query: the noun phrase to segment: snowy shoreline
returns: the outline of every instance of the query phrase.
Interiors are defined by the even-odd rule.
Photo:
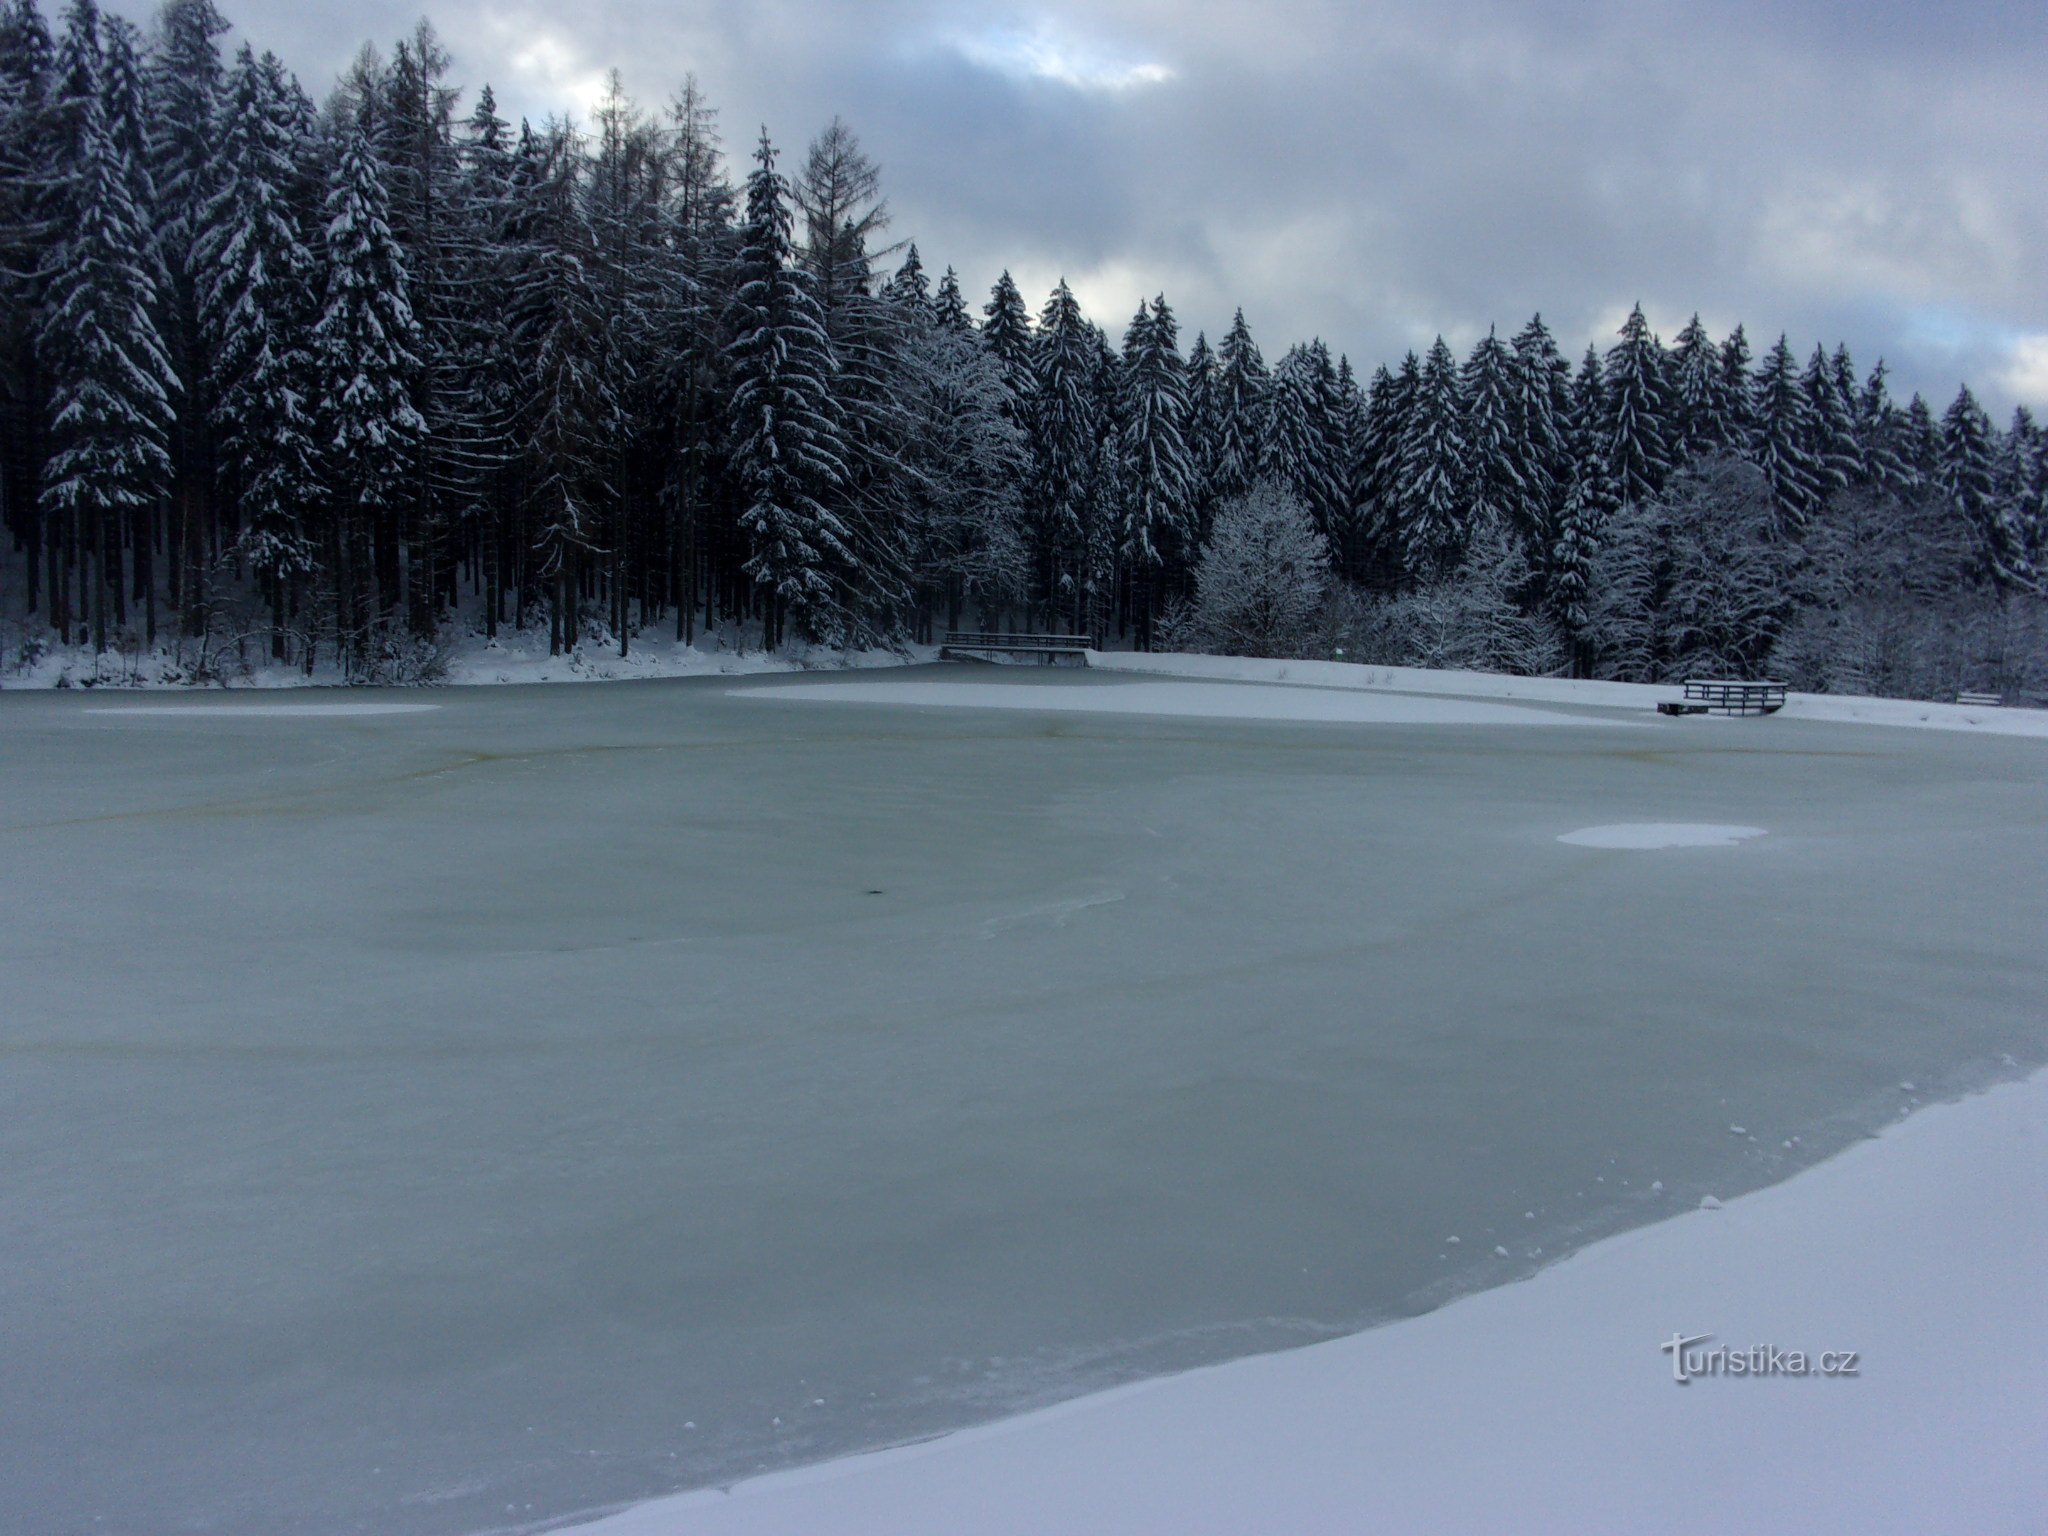
[[[1280,684],[1310,688],[1651,712],[1659,701],[1678,698],[1676,686],[1372,665],[1331,660],[1263,659],[1187,653],[1090,651],[1087,662],[1093,670],[1198,681]],[[900,651],[765,651],[646,638],[625,658],[609,645],[583,645],[567,655],[549,655],[540,631],[492,642],[468,642],[454,649],[439,686],[483,686],[639,680],[895,668],[937,660],[936,647],[915,645]],[[1781,717],[2048,738],[2048,710],[1975,706],[1849,695],[1820,695],[1791,693]],[[162,674],[168,658],[157,652],[142,659],[134,675],[88,684],[80,680],[92,654],[75,650],[49,652],[33,667],[0,680],[0,691],[82,687],[120,691],[191,690],[213,687]],[[299,670],[265,665],[221,691],[345,686],[330,668],[309,677]],[[131,663],[110,654],[104,664],[117,670]]]
[[[2048,1393],[2028,1346],[2047,1318],[2048,1215],[2034,1195],[2048,1180],[2048,1072],[1919,1112],[1784,1183],[1597,1242],[1524,1281],[1472,1294],[1429,1314],[1338,1340],[1147,1382],[929,1441],[654,1501],[575,1528],[579,1536],[767,1536],[771,1533],[1071,1533],[1413,1530],[1490,1531],[2034,1531],[2048,1500],[2048,1466],[2037,1454],[2048,1420]],[[1860,1352],[1854,1379],[1718,1377],[1677,1384],[1666,1340],[1711,1333],[1703,1348]]]

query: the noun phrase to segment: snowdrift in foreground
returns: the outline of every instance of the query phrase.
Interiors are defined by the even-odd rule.
[[[2048,1501],[2048,1386],[2033,1356],[2048,1309],[2040,1277],[2048,1258],[2048,1074],[1924,1112],[1779,1186],[1595,1244],[1525,1282],[1475,1294],[1433,1313],[1349,1338],[1139,1385],[943,1439],[641,1506],[580,1529],[580,1536],[905,1536],[1014,1533],[1471,1531],[2035,1532]],[[1679,1385],[1665,1342],[1711,1334],[1693,1350],[1858,1351],[1855,1376],[1711,1376]]]
[[[1380,724],[1569,726],[1615,722],[1553,710],[1473,700],[1377,692],[1237,686],[1229,683],[1135,682],[1103,687],[1049,687],[1033,683],[926,681],[905,678],[820,684],[768,685],[729,690],[736,697],[790,701],[1027,710],[1048,712]]]
[[[1333,661],[1242,658],[1180,653],[1092,652],[1089,665],[1103,670],[1243,682],[1276,682],[1319,687],[1518,701],[1533,704],[1589,706],[1652,712],[1659,701],[1680,699],[1682,689],[1671,686],[1367,665]],[[1859,696],[1817,695],[1791,693],[1781,717],[1991,732],[1997,734],[2048,737],[2048,710],[1955,705]],[[1696,717],[1682,723],[1697,729],[1712,717]]]

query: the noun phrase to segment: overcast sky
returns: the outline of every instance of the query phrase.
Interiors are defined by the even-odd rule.
[[[1900,391],[1923,390],[1939,409],[1965,378],[2002,420],[2016,402],[2048,407],[2048,34],[2037,3],[1824,4],[1817,0],[1528,0],[1394,5],[1316,0],[1101,0],[1089,6],[794,0],[452,0],[429,11],[469,92],[489,80],[507,114],[586,113],[611,65],[643,105],[658,106],[693,71],[718,109],[729,149],[742,160],[763,123],[791,162],[834,113],[845,118],[883,169],[897,236],[914,238],[932,271],[953,263],[977,306],[1000,268],[1010,267],[1034,308],[1062,272],[1116,337],[1140,296],[1165,291],[1186,331],[1220,332],[1240,303],[1270,361],[1290,342],[1317,333],[1366,371],[1443,332],[1461,351],[1493,324],[1506,336],[1540,308],[1570,353],[1611,335],[1636,300],[1668,341],[1696,308],[1717,335],[1742,319],[1759,349],[1786,330],[1803,358],[1816,340],[1847,340],[1861,370],[1884,355]],[[277,51],[319,98],[365,39],[387,49],[421,14],[401,0],[218,0],[249,41]]]

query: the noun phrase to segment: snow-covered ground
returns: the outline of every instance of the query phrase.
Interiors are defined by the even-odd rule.
[[[1462,671],[1376,666],[1321,660],[1273,660],[1180,653],[1090,652],[1089,665],[1102,670],[1225,681],[1280,683],[1329,688],[1653,711],[1659,701],[1680,699],[1679,687]],[[1857,696],[1820,695],[1792,692],[1781,718],[1977,731],[2019,736],[2048,736],[2048,709],[1971,706]]]
[[[1520,1279],[1599,1238],[1781,1181],[1906,1110],[2048,1062],[2048,839],[2038,741],[1799,719],[1666,722],[1633,702],[1481,700],[1582,719],[1566,729],[1381,716],[1370,693],[1062,670],[935,667],[901,673],[311,695],[0,693],[0,1167],[0,1527],[46,1533],[353,1531],[440,1536],[547,1521],[987,1423],[1136,1380],[1354,1333]],[[1734,1312],[1665,1318],[1629,1351],[1654,1373],[1670,1330],[1900,1359],[1904,1341],[1812,1330],[1752,1340]],[[1672,1392],[1859,1389],[1868,1383],[1706,1383]],[[1338,693],[1352,717],[1283,718]],[[1134,707],[1166,686],[1172,714]]]
[[[579,1528],[579,1536],[987,1536],[1406,1532],[1631,1533],[2039,1533],[2048,1511],[2048,1385],[2037,1352],[2048,1312],[2048,1076],[1925,1111],[1783,1184],[1600,1242],[1522,1282],[1466,1297],[1428,1315],[1336,1341],[1128,1387],[943,1439],[658,1502]],[[1672,1338],[1692,1339],[1686,1352],[1800,1351],[1809,1375],[1676,1377]],[[1821,1352],[1855,1351],[1854,1375],[1820,1376]]]
[[[497,638],[451,632],[439,656],[444,673],[433,681],[456,685],[561,683],[768,674],[796,671],[892,666],[933,657],[932,647],[908,647],[904,651],[811,649],[796,645],[772,653],[745,644],[737,632],[710,633],[687,645],[658,630],[636,637],[627,655],[621,657],[615,643],[589,640],[563,655],[550,655],[547,629],[503,630]],[[181,653],[168,644],[153,650],[94,652],[89,647],[45,645],[30,665],[0,671],[0,689],[191,689],[196,652],[189,640]],[[214,669],[226,672],[228,687],[267,689],[340,686],[345,680],[337,668],[324,662],[309,675],[300,667],[274,664],[267,658],[265,637],[258,635],[237,651],[223,648]]]

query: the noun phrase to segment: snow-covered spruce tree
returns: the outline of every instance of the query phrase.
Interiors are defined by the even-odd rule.
[[[1411,581],[1423,581],[1449,572],[1462,557],[1468,530],[1461,477],[1466,458],[1457,364],[1447,344],[1438,336],[1423,361],[1397,453],[1397,534],[1405,573]]]
[[[811,145],[792,193],[805,230],[797,261],[817,295],[836,367],[831,383],[841,419],[845,472],[835,503],[859,577],[846,608],[879,637],[909,631],[915,578],[909,568],[912,533],[903,523],[908,497],[902,478],[911,427],[903,408],[902,354],[908,331],[917,319],[911,309],[877,294],[872,264],[890,222],[877,169],[846,125],[836,119]]]
[[[2048,526],[2044,526],[2044,514],[2048,514],[2048,437],[2025,406],[2018,406],[1997,454],[1997,496],[2011,523],[2016,527],[2031,572],[2038,579],[2044,567],[2044,540],[2048,540]]]
[[[1546,554],[1544,589],[1546,601],[1564,639],[1573,675],[1590,676],[1595,660],[1597,562],[1614,522],[1624,509],[1604,445],[1604,423],[1607,418],[1602,370],[1598,353],[1590,346],[1571,388],[1565,414],[1567,482]]]
[[[2015,508],[1998,495],[1996,428],[1965,385],[1943,417],[1942,484],[1955,508],[1978,539],[1980,570],[2003,591],[2041,591],[2040,584],[2028,554],[2028,540]]]
[[[1274,371],[1270,388],[1266,428],[1261,445],[1261,476],[1279,481],[1310,509],[1320,531],[1336,548],[1348,519],[1347,473],[1336,451],[1334,424],[1331,419],[1332,370],[1326,346],[1317,341],[1291,347]]]
[[[942,275],[933,300],[935,318],[941,328],[959,335],[970,335],[975,329],[966,305],[955,269],[949,265]]]
[[[1514,528],[1530,497],[1526,468],[1530,455],[1518,427],[1514,365],[1508,349],[1491,328],[1464,365],[1459,386],[1464,410],[1462,429],[1464,456],[1461,474],[1468,526],[1472,529]]]
[[[616,531],[618,447],[622,413],[617,374],[607,349],[615,316],[602,287],[604,256],[590,221],[583,183],[584,164],[566,127],[521,142],[521,176],[526,210],[510,288],[510,333],[526,365],[519,386],[516,432],[521,448],[521,483],[536,577],[550,596],[550,653],[573,651],[583,637],[581,602],[586,566],[605,551],[605,534]]]
[[[315,567],[316,545],[304,518],[324,500],[314,413],[320,386],[311,351],[315,265],[289,202],[294,165],[294,125],[281,64],[270,54],[259,61],[244,44],[229,79],[217,184],[201,216],[190,257],[198,291],[200,324],[212,345],[207,380],[218,446],[221,490],[240,530],[235,552],[256,577],[272,615],[272,656],[284,660],[286,621],[299,595],[297,586]]]
[[[1189,457],[1190,491],[1195,545],[1205,540],[1215,504],[1210,492],[1213,476],[1216,441],[1216,357],[1203,331],[1199,331],[1189,351],[1185,372],[1188,409],[1185,436]]]
[[[734,293],[728,314],[729,346],[728,455],[745,504],[740,523],[751,548],[745,570],[763,590],[766,644],[779,646],[789,628],[806,641],[837,644],[858,632],[860,617],[848,607],[857,565],[845,524],[830,504],[847,477],[846,448],[832,382],[836,367],[821,311],[807,276],[793,266],[787,184],[775,169],[775,153],[764,129],[749,179]]]
[[[1258,473],[1269,422],[1271,378],[1240,308],[1218,349],[1215,370],[1213,440],[1206,491],[1212,505],[1248,493]]]
[[[56,593],[56,544],[46,542],[38,483],[47,449],[47,382],[37,350],[37,287],[45,248],[62,230],[52,205],[57,189],[50,173],[54,123],[48,97],[53,88],[54,44],[34,0],[8,0],[0,6],[0,502],[7,531],[23,553],[24,612],[34,612]],[[46,548],[52,560],[48,594],[41,583]]]
[[[1650,330],[1639,303],[1624,322],[1618,343],[1608,352],[1604,373],[1609,414],[1607,448],[1611,470],[1624,500],[1645,500],[1659,492],[1672,466],[1664,349]]]
[[[1032,334],[1030,316],[1024,300],[1008,271],[1004,269],[992,287],[990,300],[984,307],[984,318],[979,337],[1001,364],[1015,398],[1021,401],[1030,393]]]
[[[1275,481],[1261,481],[1245,494],[1219,504],[1210,536],[1195,565],[1192,597],[1167,631],[1174,645],[1238,655],[1275,656],[1298,654],[1322,603],[1329,584],[1329,549],[1306,506]]]
[[[1189,407],[1176,321],[1162,294],[1148,306],[1142,301],[1125,335],[1122,353],[1119,456],[1124,470],[1118,535],[1119,557],[1127,576],[1140,649],[1151,649],[1154,614],[1163,595],[1163,573],[1189,556],[1193,543],[1192,472],[1185,434]]]
[[[725,174],[716,117],[693,76],[688,76],[671,103],[669,148],[672,300],[667,306],[669,388],[663,404],[673,430],[666,493],[671,512],[665,556],[667,581],[676,609],[676,639],[694,639],[697,599],[702,596],[706,626],[715,624],[722,582],[717,579],[729,562],[712,558],[736,541],[737,527],[725,514],[731,500],[714,495],[714,469],[724,389],[723,322],[737,250],[735,193]]]
[[[1412,351],[1406,355],[1397,375],[1382,367],[1376,370],[1367,392],[1364,419],[1354,450],[1352,478],[1357,494],[1362,579],[1375,589],[1390,590],[1399,584],[1403,574],[1401,449],[1416,397],[1420,391],[1420,361]]]
[[[1917,477],[1906,456],[1904,415],[1892,402],[1886,381],[1888,369],[1880,358],[1855,396],[1855,422],[1860,451],[1871,484],[1889,491],[1902,491],[1915,483]]]
[[[369,657],[375,625],[398,608],[402,593],[401,515],[408,494],[411,454],[425,426],[411,400],[412,379],[419,365],[419,337],[410,306],[404,258],[389,230],[382,166],[369,139],[372,105],[366,101],[339,125],[325,205],[324,293],[311,344],[321,388],[318,418],[325,459],[321,472],[329,496],[330,544],[327,561],[336,582],[338,641],[346,664],[359,665]]]
[[[1099,334],[1084,316],[1064,278],[1049,297],[1040,317],[1034,352],[1034,381],[1029,418],[1034,470],[1033,504],[1036,514],[1034,561],[1048,623],[1069,622],[1080,632],[1088,622],[1093,599],[1088,553],[1094,534],[1091,523],[1097,509],[1098,436],[1104,423],[1097,389]]]
[[[1341,534],[1332,551],[1338,573],[1348,582],[1357,583],[1368,573],[1368,502],[1359,469],[1361,447],[1366,433],[1367,400],[1348,355],[1340,355],[1333,382],[1330,409],[1330,440],[1342,497]]]
[[[1672,449],[1674,463],[1687,463],[1729,446],[1734,426],[1729,418],[1722,357],[1696,312],[1677,336],[1670,354]]]
[[[1727,438],[1723,446],[1737,453],[1748,454],[1754,451],[1757,428],[1754,381],[1751,372],[1752,352],[1744,327],[1739,323],[1720,347],[1722,398],[1728,426]]]
[[[1800,382],[1807,399],[1810,437],[1808,446],[1822,503],[1866,479],[1855,429],[1853,397],[1841,393],[1835,366],[1823,346],[1816,346]]]
[[[908,244],[904,260],[884,288],[884,297],[913,315],[922,318],[931,318],[933,314],[933,299],[931,285],[925,273],[915,242]]]
[[[1521,478],[1519,492],[1509,510],[1509,524],[1519,538],[1540,578],[1546,570],[1558,513],[1572,478],[1570,368],[1539,313],[1519,331],[1511,344],[1511,416]]]
[[[1778,510],[1781,528],[1794,536],[1803,531],[1820,506],[1823,494],[1820,471],[1809,446],[1814,436],[1810,405],[1787,340],[1782,335],[1754,374],[1752,392],[1755,426],[1750,455],[1768,478]]]
[[[172,465],[169,553],[172,598],[182,606],[184,631],[195,636],[206,627],[215,560],[222,539],[212,497],[216,481],[213,436],[217,419],[207,390],[213,346],[199,322],[199,287],[194,248],[214,182],[220,134],[223,67],[217,40],[229,27],[211,0],[167,0],[158,14],[155,45],[149,61],[151,171],[156,194],[155,239],[169,282],[161,298],[164,338],[182,394],[170,445]]]
[[[89,622],[95,650],[107,649],[110,587],[121,591],[123,528],[159,493],[169,474],[168,440],[177,385],[152,314],[157,300],[145,215],[133,202],[135,179],[125,150],[107,122],[100,75],[99,15],[91,0],[73,0],[58,56],[61,126],[56,172],[63,233],[44,251],[40,348],[51,383],[50,457],[43,471],[40,498],[44,520],[61,523],[82,575],[92,572],[78,618]],[[59,637],[68,638],[68,613],[51,592]]]

